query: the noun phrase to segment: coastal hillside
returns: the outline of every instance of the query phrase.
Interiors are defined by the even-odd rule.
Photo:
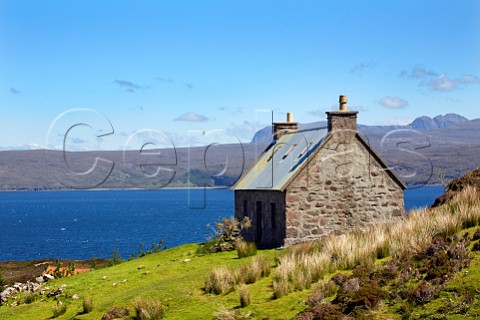
[[[244,250],[211,253],[205,245],[191,244],[154,253],[126,262],[69,277],[50,280],[34,292],[21,292],[10,296],[0,307],[0,319],[44,319],[48,318],[69,319],[216,319],[435,319],[440,315],[444,319],[477,319],[480,314],[480,294],[477,289],[480,282],[480,195],[476,188],[468,185],[442,205],[434,208],[411,212],[405,221],[394,224],[379,224],[365,231],[355,231],[344,235],[328,237],[320,241],[296,246],[289,249],[249,251],[247,255],[239,255]]]
[[[453,200],[456,195],[463,190],[469,188],[469,187],[474,188],[480,193],[480,168],[469,172],[463,176],[459,178],[453,180],[448,183],[446,192],[441,196],[436,199],[432,207],[436,207],[447,203]]]

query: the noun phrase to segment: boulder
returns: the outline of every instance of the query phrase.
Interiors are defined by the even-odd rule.
[[[46,281],[55,279],[55,277],[49,274],[46,274],[42,277],[44,277],[44,281],[45,279]]]

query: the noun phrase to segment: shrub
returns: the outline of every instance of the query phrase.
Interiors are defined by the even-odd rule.
[[[140,320],[157,320],[163,318],[164,314],[164,308],[161,302],[153,300],[145,299],[136,299],[134,302],[135,315],[135,319]]]
[[[234,217],[230,217],[229,219],[225,218],[222,219],[221,222],[215,222],[215,228],[213,229],[214,233],[212,237],[214,242],[210,244],[214,247],[209,251],[213,252],[234,250],[236,246],[236,242],[242,239],[241,234],[242,230],[247,229],[251,227],[251,223],[250,218],[246,217],[240,222]]]
[[[249,305],[250,305],[251,302],[249,289],[248,289],[247,285],[243,284],[241,284],[239,288],[239,294],[240,304],[241,308],[243,308]]]
[[[114,307],[106,312],[101,319],[102,320],[109,320],[121,318],[126,317],[130,314],[130,311],[128,309],[119,307]]]
[[[372,309],[376,307],[381,300],[386,296],[385,292],[379,287],[377,283],[372,282],[363,285],[355,292],[346,296],[344,303],[346,307],[347,313],[357,307],[368,309]]]
[[[412,299],[418,304],[424,304],[428,302],[436,295],[436,288],[426,281],[422,281],[413,291],[411,295]]]
[[[125,262],[125,261],[121,256],[118,249],[114,249],[111,260],[109,260],[109,265],[116,265]]]
[[[205,283],[204,290],[209,293],[213,293],[218,295],[227,292],[231,291],[235,284],[235,279],[230,270],[225,267],[219,267],[221,268],[216,268],[212,270],[207,278],[206,277]]]
[[[257,249],[255,243],[247,242],[242,239],[239,239],[236,243],[235,245],[238,257],[241,258],[256,255],[257,251]]]
[[[319,285],[317,285],[312,291],[305,302],[308,306],[313,307],[316,305],[320,304],[323,300],[325,296],[325,293]]]
[[[35,301],[36,300],[36,296],[34,292],[32,291],[24,291],[20,293],[18,297],[19,301],[20,304],[25,303],[25,304],[29,304]]]
[[[332,304],[328,303],[320,303],[309,309],[303,312],[294,319],[298,320],[302,320],[323,319],[343,319],[347,320],[352,318],[345,316],[342,312],[341,308],[337,305]]]
[[[480,239],[480,228],[477,228],[477,229],[473,235],[472,239],[473,241],[478,240]]]
[[[241,309],[228,309],[223,306],[214,314],[215,320],[245,320],[252,319],[252,313],[250,312],[246,312]]]
[[[52,310],[53,314],[52,318],[56,318],[64,314],[66,314],[65,313],[67,309],[67,304],[60,301],[58,301],[58,303],[54,306]]]
[[[336,273],[331,279],[331,281],[337,285],[342,285],[346,280],[346,276],[340,273]]]
[[[86,314],[89,313],[93,310],[94,306],[93,305],[93,301],[91,299],[87,298],[86,297],[83,301],[83,309],[82,314]]]
[[[446,238],[436,238],[425,252],[424,258],[420,263],[421,271],[426,273],[425,279],[427,280],[436,279],[436,282],[442,283],[456,273],[470,264],[469,251],[463,238],[455,237],[448,237]]]
[[[370,279],[375,278],[372,266],[362,265],[354,269],[351,276],[343,282],[335,297],[334,302],[344,307],[344,313],[349,314],[353,311],[359,309],[364,309],[369,310],[376,307],[381,300],[386,297],[386,292],[380,288],[378,281]]]
[[[475,243],[472,248],[472,251],[480,251],[480,241],[479,241]]]
[[[6,283],[1,273],[0,274],[0,290],[4,285],[5,287]]]

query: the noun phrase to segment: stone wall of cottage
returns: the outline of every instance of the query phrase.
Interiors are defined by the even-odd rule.
[[[358,138],[353,134],[343,132],[341,135],[333,136],[290,185],[286,191],[286,233],[285,246],[316,239],[331,233],[340,234],[357,227],[363,228],[373,223],[392,220],[401,220],[404,216],[404,207],[403,190],[388,174],[362,144]]]
[[[245,230],[242,235],[246,241],[252,242],[256,242],[259,247],[264,248],[273,248],[283,246],[285,237],[286,226],[285,211],[285,192],[270,190],[235,190],[235,216],[240,221],[247,215],[252,222],[252,228]]]

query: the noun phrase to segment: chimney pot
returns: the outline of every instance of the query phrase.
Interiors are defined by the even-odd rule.
[[[293,117],[293,113],[289,112],[287,113],[287,117],[286,121],[289,123],[293,123],[294,122]]]
[[[273,123],[273,127],[274,139],[276,141],[284,134],[288,132],[293,132],[297,130],[298,128],[298,123],[293,121],[293,113],[289,112],[288,111],[286,119],[286,122],[279,122]]]
[[[358,111],[352,111],[348,110],[347,105],[347,99],[345,95],[339,95],[339,111],[332,111],[326,112],[327,116],[328,130],[329,132],[340,131],[356,131],[357,127],[357,123],[356,123]]]
[[[340,95],[339,98],[339,110],[342,111],[346,111],[348,110],[347,105],[347,97],[344,95]]]

